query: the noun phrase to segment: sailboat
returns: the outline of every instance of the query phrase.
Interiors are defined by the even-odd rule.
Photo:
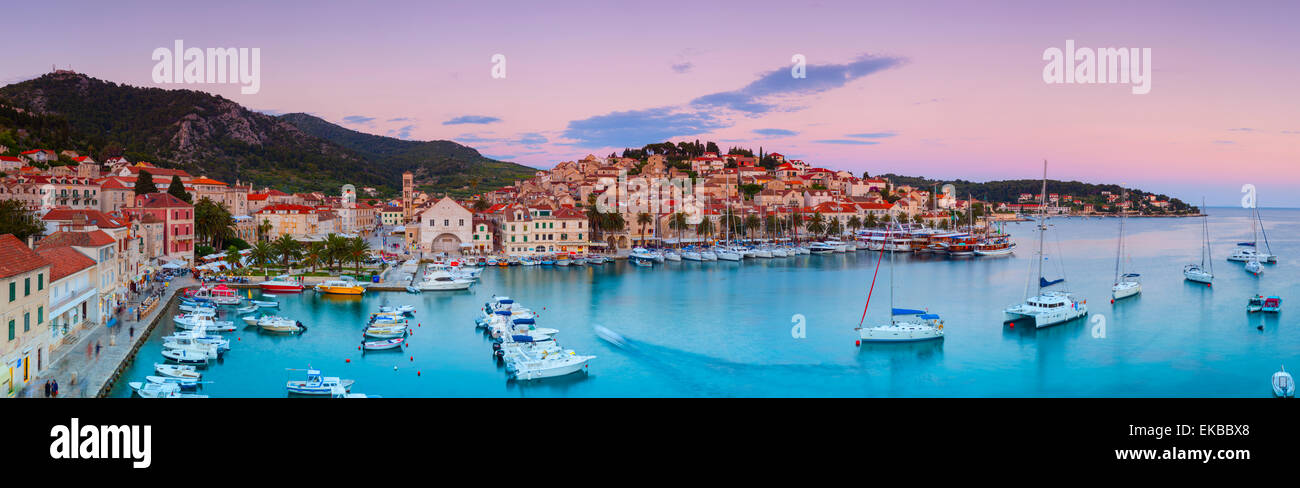
[[[1201,252],[1201,264],[1189,264],[1184,267],[1184,275],[1187,280],[1203,283],[1210,285],[1213,280],[1212,258],[1210,255],[1210,249],[1208,229],[1208,216],[1205,212],[1205,203],[1203,198],[1201,209],[1203,216],[1203,244]]]
[[[1013,305],[1003,310],[1007,321],[1013,324],[1022,319],[1031,319],[1037,329],[1066,322],[1087,315],[1086,300],[1081,300],[1066,291],[1044,291],[1043,289],[1063,282],[1065,278],[1049,281],[1043,277],[1044,249],[1044,235],[1047,228],[1046,197],[1046,184],[1047,162],[1044,161],[1043,179],[1041,196],[1038,251],[1036,252],[1038,273],[1038,291],[1036,296],[1027,296],[1023,303]],[[1026,283],[1026,295],[1030,284]]]
[[[1120,220],[1114,283],[1112,287],[1112,303],[1121,299],[1141,294],[1141,285],[1138,274],[1126,272],[1124,262],[1125,247],[1124,232],[1126,220],[1126,213],[1122,204],[1120,210]],[[1127,200],[1127,191],[1123,197]]]
[[[1263,231],[1262,220],[1259,214],[1257,205],[1252,204],[1252,241],[1237,243],[1237,249],[1226,259],[1230,261],[1247,262],[1248,268],[1253,260],[1262,263],[1275,263],[1277,259],[1276,255],[1272,254],[1267,238],[1267,234]],[[1266,251],[1259,251],[1258,246],[1258,238],[1262,233]],[[1251,272],[1258,275],[1259,265],[1255,265],[1255,270]]]
[[[894,253],[890,253],[891,260],[890,267],[890,320],[888,324],[871,327],[862,327],[875,281],[874,275],[867,302],[859,326],[855,329],[859,331],[860,337],[858,345],[864,342],[909,342],[944,339],[944,327],[942,319],[936,314],[932,314],[925,310],[898,308],[894,307],[893,293],[894,287]],[[877,273],[886,251],[881,248],[876,269]],[[887,237],[891,236],[893,228],[891,219],[891,227]],[[900,316],[907,317],[899,320]]]

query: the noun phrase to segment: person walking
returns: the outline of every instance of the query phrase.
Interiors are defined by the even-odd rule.
[[[58,384],[56,378],[55,380],[51,380],[52,382],[52,397],[57,397],[58,393]]]
[[[48,399],[51,395],[51,380],[46,379],[48,380],[44,383],[44,397]]]

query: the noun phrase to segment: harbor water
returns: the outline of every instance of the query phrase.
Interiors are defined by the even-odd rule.
[[[1269,376],[1283,364],[1300,369],[1300,325],[1286,317],[1300,313],[1295,263],[1300,254],[1300,209],[1261,209],[1270,247],[1279,258],[1257,278],[1225,259],[1238,242],[1251,240],[1251,217],[1243,208],[1210,208],[1214,286],[1184,281],[1183,265],[1199,262],[1202,220],[1198,218],[1131,218],[1126,223],[1127,271],[1141,274],[1142,294],[1110,305],[1119,221],[1113,218],[1053,218],[1046,236],[1048,277],[1067,279],[1057,286],[1087,300],[1090,317],[1043,329],[1004,325],[1003,309],[1025,298],[1038,239],[1034,222],[1005,224],[1019,244],[1014,256],[958,258],[898,255],[891,274],[887,254],[863,325],[878,325],[888,320],[892,273],[894,306],[925,309],[944,317],[946,338],[942,341],[854,346],[878,253],[866,252],[723,262],[669,262],[642,269],[623,261],[599,266],[488,268],[471,290],[454,292],[369,292],[361,298],[311,293],[259,296],[282,304],[274,312],[303,322],[309,328],[300,335],[270,335],[247,327],[225,307],[219,320],[235,320],[239,330],[227,334],[233,350],[204,370],[202,393],[215,397],[286,397],[285,382],[304,378],[301,368],[318,368],[326,375],[357,380],[351,391],[385,397],[1143,397],[1270,397]],[[565,348],[596,356],[587,373],[534,381],[512,381],[492,357],[491,342],[472,323],[493,295],[507,295],[539,313],[538,326],[559,329],[558,342]],[[361,353],[363,321],[382,305],[416,307],[407,349]],[[162,337],[175,331],[168,312],[110,395],[132,396],[126,381],[143,381],[161,358]],[[1277,295],[1284,299],[1281,314],[1247,314],[1245,304],[1254,294]],[[622,347],[604,341],[593,331],[599,325],[627,338]]]

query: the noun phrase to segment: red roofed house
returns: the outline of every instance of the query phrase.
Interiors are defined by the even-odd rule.
[[[146,215],[152,215],[164,222],[164,256],[181,260],[187,263],[193,263],[195,238],[194,223],[194,206],[169,194],[160,192],[136,196],[134,207],[125,208],[126,213],[139,217]]]
[[[253,215],[256,223],[260,225],[264,222],[270,222],[270,230],[266,236],[268,240],[272,240],[282,235],[289,235],[296,238],[308,236],[319,232],[318,224],[320,215],[315,208],[303,205],[289,204],[273,204],[264,207]]]
[[[51,264],[48,287],[48,307],[45,313],[46,327],[43,335],[49,339],[48,352],[51,353],[67,340],[66,336],[94,326],[98,312],[97,308],[99,291],[95,285],[97,278],[97,263],[74,248],[65,246],[42,249],[36,251]]]
[[[82,316],[92,321],[94,325],[110,325],[109,320],[126,299],[126,291],[121,281],[120,266],[118,259],[118,240],[102,230],[69,230],[56,232],[45,237],[37,243],[36,250],[42,252],[58,248],[70,248],[96,262],[92,277],[91,287],[98,289],[98,300],[90,304],[89,315]]]
[[[48,360],[47,340],[50,336],[45,327],[49,295],[48,291],[50,263],[27,245],[11,234],[2,234],[0,238],[0,395],[14,397],[45,367]]]

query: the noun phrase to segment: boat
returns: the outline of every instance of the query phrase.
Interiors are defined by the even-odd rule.
[[[666,261],[675,261],[679,262],[683,260],[683,256],[675,251],[671,250],[667,250],[663,252],[663,256]]]
[[[281,275],[270,280],[259,283],[259,288],[265,292],[292,293],[303,291],[304,287],[301,281],[289,275]]]
[[[242,307],[237,308],[235,311],[238,314],[244,314],[251,313],[257,311],[259,307],[255,304],[250,302],[250,303]]]
[[[207,395],[181,393],[179,384],[175,384],[144,382],[129,382],[128,384],[136,394],[143,398],[207,398]]]
[[[520,359],[512,363],[513,370],[511,374],[516,380],[530,380],[562,376],[582,371],[589,366],[589,362],[597,356],[590,356],[578,355],[572,350],[559,353],[542,352],[541,354],[531,354],[527,352],[523,352]]]
[[[284,317],[268,315],[260,318],[257,322],[259,329],[266,332],[283,333],[298,333],[306,330],[306,327],[300,322]]]
[[[521,257],[519,261],[521,265],[526,266],[534,266],[539,263],[531,257],[525,256],[526,257]]]
[[[250,304],[251,303],[263,308],[277,308],[279,304],[275,301],[254,300],[250,300]]]
[[[1295,394],[1295,385],[1294,380],[1291,374],[1285,371],[1284,364],[1279,371],[1273,374],[1271,380],[1273,391],[1275,396],[1281,398],[1293,398]]]
[[[146,376],[145,379],[148,383],[167,384],[174,384],[179,386],[181,390],[193,390],[199,388],[201,383],[195,380],[161,376]]]
[[[700,251],[701,261],[717,261],[718,257],[714,251],[710,249],[703,249]]]
[[[201,373],[198,373],[194,366],[169,364],[165,363],[154,363],[154,370],[158,375],[169,377],[196,381],[201,379]]]
[[[1064,278],[1048,281],[1044,276],[1043,264],[1045,260],[1044,249],[1044,238],[1047,227],[1046,200],[1046,182],[1047,162],[1044,160],[1044,173],[1042,187],[1041,221],[1038,226],[1039,234],[1038,247],[1035,260],[1038,278],[1037,283],[1038,294],[1031,297],[1027,296],[1023,302],[1003,309],[1007,321],[1013,327],[1023,319],[1029,319],[1037,329],[1066,322],[1087,315],[1087,300],[1082,300],[1066,291],[1044,291],[1045,288],[1064,282]],[[1025,294],[1028,295],[1028,283]]]
[[[811,254],[816,254],[820,255],[831,254],[835,252],[835,246],[821,242],[814,242],[809,244],[808,249]]]
[[[328,294],[351,295],[362,295],[365,291],[365,285],[348,276],[340,276],[339,278],[325,281],[315,286],[314,290],[318,292]]]
[[[466,290],[475,282],[471,279],[459,278],[446,271],[436,271],[426,274],[425,280],[415,285],[418,288],[423,291],[435,291]]]
[[[894,292],[894,253],[890,253],[890,320],[888,324],[871,327],[862,327],[876,279],[874,274],[864,310],[863,317],[857,328],[860,337],[858,343],[884,343],[940,340],[944,338],[944,324],[940,317],[925,310],[895,308],[893,304]],[[877,264],[877,273],[885,252],[881,248]],[[909,318],[898,319],[900,316]]]
[[[383,350],[396,348],[400,348],[404,342],[405,338],[397,337],[399,338],[394,338],[376,341],[362,341],[363,350]]]
[[[1117,240],[1117,251],[1115,269],[1115,276],[1112,287],[1112,303],[1118,300],[1141,294],[1140,274],[1126,272],[1125,245],[1124,232],[1126,220],[1126,212],[1123,210],[1127,201],[1127,194],[1126,190],[1121,198],[1126,201],[1120,205],[1119,232]]]
[[[653,259],[635,258],[628,259],[636,266],[641,267],[653,267]]]
[[[1261,275],[1263,271],[1261,261],[1256,257],[1246,262],[1244,269],[1248,272],[1255,276]]]
[[[307,379],[299,381],[287,381],[286,386],[287,391],[291,394],[308,395],[330,395],[333,388],[340,387],[346,390],[350,390],[351,385],[354,384],[354,380],[346,380],[335,377],[323,377],[320,370],[312,369],[307,369]]]
[[[405,336],[408,329],[408,325],[371,325],[363,329],[363,336],[376,339],[387,339],[400,338]]]
[[[201,347],[215,347],[214,351],[218,354],[220,354],[230,350],[230,341],[222,337],[207,335],[205,327],[201,326],[197,326],[193,331],[187,331],[177,332],[171,335],[163,337],[163,343],[164,347],[185,347],[190,346]]]
[[[1257,205],[1251,204],[1252,241],[1236,243],[1238,247],[1226,258],[1230,261],[1245,262],[1257,261],[1261,263],[1275,263],[1277,259],[1276,255],[1272,254],[1267,238],[1267,234],[1263,229],[1262,220],[1259,214]],[[1262,235],[1264,239],[1265,251],[1260,251],[1258,247],[1258,238]]]
[[[214,306],[197,303],[187,303],[182,301],[178,307],[183,312],[196,313],[208,313],[215,314],[216,310]]]
[[[207,351],[189,348],[163,348],[160,354],[165,358],[180,364],[206,365],[210,359],[215,359],[215,357],[210,357]]]
[[[1210,285],[1214,278],[1212,266],[1212,257],[1210,254],[1211,250],[1209,242],[1208,225],[1208,216],[1205,212],[1205,204],[1203,199],[1201,210],[1203,214],[1203,234],[1201,253],[1201,260],[1200,264],[1189,264],[1184,267],[1184,271],[1185,279],[1196,282],[1203,283]]]
[[[732,248],[723,247],[719,247],[714,250],[714,253],[719,261],[741,261],[743,258],[743,254]]]
[[[1261,295],[1255,295],[1248,300],[1247,311],[1251,313],[1258,312],[1276,313],[1280,312],[1282,300],[1279,296],[1270,296],[1266,297]]]
[[[1008,255],[1013,253],[1017,244],[1008,236],[1004,235],[999,236],[987,238],[981,241],[975,248],[974,253],[979,256],[993,256]]]

